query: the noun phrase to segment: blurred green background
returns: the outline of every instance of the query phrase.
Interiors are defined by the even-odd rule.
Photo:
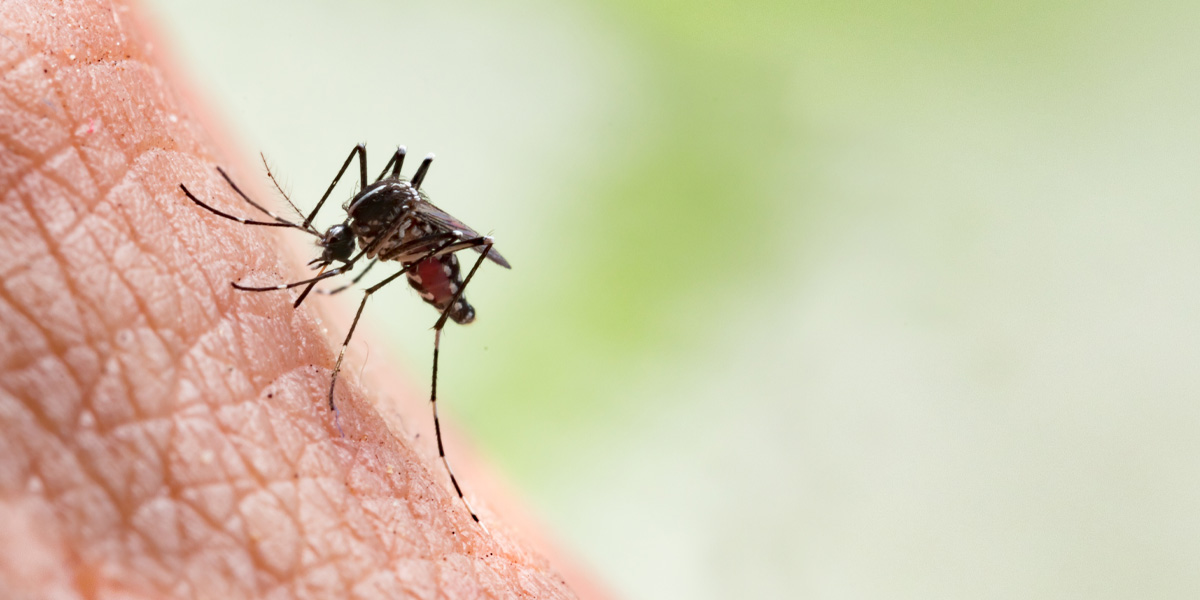
[[[451,327],[445,345],[444,409],[477,439],[485,456],[504,468],[555,532],[627,598],[1193,598],[1200,594],[1200,170],[1200,4],[1192,2],[595,2],[459,2],[156,0],[151,4],[221,110],[239,127],[248,151],[263,150],[302,206],[311,206],[355,142],[368,142],[374,171],[401,142],[416,156],[439,153],[425,186],[443,208],[496,239],[514,270],[484,267],[469,292],[480,319],[468,328]],[[367,309],[369,322],[385,328],[415,381],[424,385],[433,312],[401,283]]]

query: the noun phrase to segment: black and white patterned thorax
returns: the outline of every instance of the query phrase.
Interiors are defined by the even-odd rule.
[[[361,248],[365,249],[367,258],[379,258],[383,260],[395,260],[401,257],[393,256],[405,242],[434,233],[429,226],[423,227],[415,217],[413,208],[416,203],[424,201],[419,192],[408,181],[399,179],[386,179],[370,185],[360,193],[345,207],[349,217],[348,223]],[[382,235],[383,239],[375,243]]]

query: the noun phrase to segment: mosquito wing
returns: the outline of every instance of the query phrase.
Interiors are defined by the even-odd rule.
[[[464,239],[483,237],[471,228],[427,201],[415,202],[413,209],[413,216],[434,226],[435,229],[447,232],[454,231],[460,231]],[[505,268],[512,268],[506,259],[493,247],[486,255],[488,259]],[[482,246],[471,247],[477,252],[482,252]]]

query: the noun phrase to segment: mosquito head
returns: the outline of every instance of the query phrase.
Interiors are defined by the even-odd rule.
[[[335,261],[344,262],[348,261],[356,247],[355,238],[349,226],[345,224],[337,224],[329,228],[316,243],[323,249],[321,258],[314,260],[312,264],[330,264]]]

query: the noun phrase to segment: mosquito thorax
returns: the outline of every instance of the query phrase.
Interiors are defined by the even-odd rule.
[[[354,236],[350,227],[345,224],[336,224],[329,228],[317,243],[323,250],[321,258],[321,262],[329,264],[335,261],[345,262],[349,260],[356,246]]]
[[[349,222],[356,231],[360,229],[369,229],[390,223],[406,210],[410,203],[420,198],[418,191],[407,181],[396,178],[390,178],[371,184],[352,199],[346,208],[349,218]]]
[[[366,255],[371,258],[385,254],[409,235],[405,226],[410,221],[408,217],[414,204],[420,201],[421,196],[409,181],[397,178],[389,178],[370,185],[352,199],[346,207],[348,218],[347,222],[358,242],[365,249],[369,248]],[[386,234],[388,238],[375,245],[376,238]],[[399,227],[394,226],[400,220]]]

